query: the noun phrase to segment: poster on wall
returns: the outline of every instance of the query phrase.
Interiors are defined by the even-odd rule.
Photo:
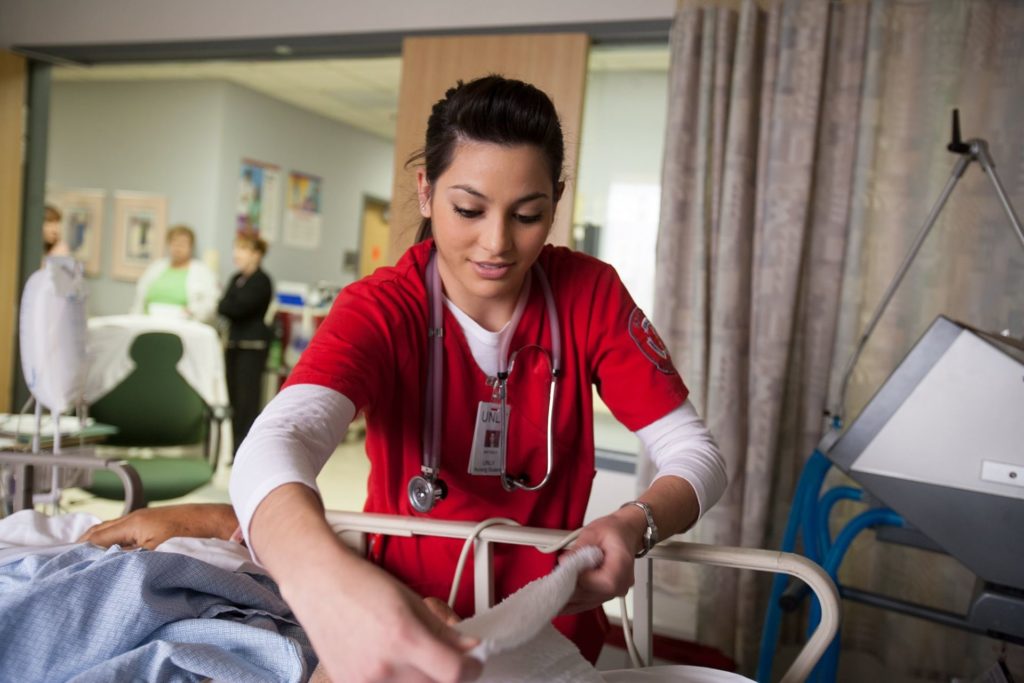
[[[287,208],[285,216],[283,235],[283,243],[288,246],[309,249],[316,249],[320,246],[322,221],[321,204],[321,177],[293,171],[289,173],[287,200]]]
[[[101,269],[101,252],[105,194],[104,190],[80,189],[71,189],[47,194],[46,203],[57,207],[62,214],[61,227],[63,239],[76,259],[83,263],[85,274],[92,277],[99,276]]]
[[[111,274],[115,279],[135,282],[150,263],[162,255],[166,222],[167,203],[165,197],[158,195],[124,192],[117,192],[114,197],[115,211],[114,234],[114,250]]]
[[[280,198],[280,168],[275,165],[247,159],[243,159],[241,165],[236,213],[236,231],[254,231],[259,233],[262,238],[270,243],[277,239],[280,216],[279,204]]]

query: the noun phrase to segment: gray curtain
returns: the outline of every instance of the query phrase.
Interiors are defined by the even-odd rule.
[[[830,2],[822,0],[704,2],[681,0],[673,28],[668,122],[656,278],[655,321],[728,462],[731,486],[690,536],[703,542],[777,548],[798,471],[822,434],[824,409],[854,342],[944,183],[955,158],[945,151],[951,107],[960,106],[966,134],[987,138],[1011,199],[1024,210],[1024,4],[1005,0]],[[982,327],[1024,332],[1024,255],[983,175],[976,167],[968,173],[864,355],[851,385],[848,413],[854,415],[939,311]],[[993,641],[847,603],[842,674],[852,681],[885,671],[881,680],[937,680],[972,672],[1002,647]],[[695,637],[736,657],[748,674],[754,668],[768,581],[749,574],[657,568],[659,579],[668,589],[696,596]],[[881,546],[868,540],[855,545],[841,579],[859,587],[911,596],[926,603],[962,612],[972,585],[970,575],[949,559]],[[1020,647],[1008,652],[1018,667]]]

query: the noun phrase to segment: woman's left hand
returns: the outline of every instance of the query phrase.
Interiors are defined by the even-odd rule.
[[[596,546],[602,550],[604,556],[601,566],[580,574],[574,594],[563,609],[561,614],[571,614],[592,609],[615,597],[623,596],[634,583],[634,556],[643,546],[643,535],[646,528],[646,520],[639,509],[630,506],[598,519],[585,526],[573,546],[577,547]]]

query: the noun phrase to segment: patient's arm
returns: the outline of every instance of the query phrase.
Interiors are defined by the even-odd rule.
[[[168,539],[175,537],[189,537],[229,539],[238,526],[233,508],[227,504],[185,504],[179,505],[140,509],[120,518],[101,523],[91,528],[80,538],[78,542],[88,542],[105,547],[116,544],[126,549],[137,548],[153,549]]]

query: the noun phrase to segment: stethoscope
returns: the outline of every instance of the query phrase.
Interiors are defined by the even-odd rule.
[[[426,272],[426,284],[430,309],[430,325],[428,329],[428,371],[426,391],[421,474],[410,478],[407,489],[410,504],[416,512],[427,513],[447,495],[447,486],[439,476],[440,471],[443,400],[443,297],[435,250],[431,255]],[[537,491],[548,483],[553,469],[553,415],[556,381],[561,373],[561,334],[554,300],[548,280],[542,269],[535,263],[530,271],[540,284],[545,298],[552,341],[552,355],[545,354],[549,361],[550,377],[547,428],[546,472],[542,480],[531,487],[525,474],[515,477],[506,473],[506,437],[501,438],[501,481],[505,490]],[[513,333],[506,335],[499,352],[498,371],[494,387],[495,398],[500,402],[500,418],[504,433],[507,434],[507,383],[517,356],[521,349],[509,356],[511,339],[525,308],[527,297],[522,296],[517,304],[510,326]]]

